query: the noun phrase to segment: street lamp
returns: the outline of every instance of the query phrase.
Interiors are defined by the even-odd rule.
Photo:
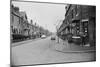
[[[60,27],[60,23],[62,22],[62,20],[59,20],[59,22],[56,22],[56,24],[54,24],[56,26],[56,33],[58,33],[59,27]],[[59,43],[59,37],[57,36],[57,43]],[[56,34],[57,35],[57,34]]]

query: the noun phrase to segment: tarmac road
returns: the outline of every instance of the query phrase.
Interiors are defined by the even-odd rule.
[[[53,49],[52,46],[56,44],[56,41],[52,41],[50,38],[52,37],[47,37],[47,38],[30,41],[26,43],[19,43],[22,44],[11,48],[11,59],[12,65],[26,65],[41,64],[55,63],[68,62],[74,62],[87,61],[91,61],[95,59],[95,53],[65,53],[59,52]]]

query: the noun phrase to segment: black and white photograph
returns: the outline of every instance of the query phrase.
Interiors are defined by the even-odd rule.
[[[96,61],[96,5],[77,4],[63,3],[43,2],[33,1],[29,1],[11,0],[10,7],[10,52],[11,50],[10,55],[11,66],[30,66],[39,65],[58,64],[73,63],[92,62]]]

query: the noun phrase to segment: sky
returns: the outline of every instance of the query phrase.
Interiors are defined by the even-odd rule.
[[[65,17],[65,11],[66,13],[65,6],[68,4],[64,5],[66,4],[57,4],[43,3],[30,2],[26,2],[12,1],[12,4],[15,6],[19,7],[20,11],[25,11],[27,15],[29,23],[32,18],[33,22],[34,25],[35,21],[39,26],[41,26],[46,29],[47,29],[51,32],[56,32],[56,26],[58,26],[58,24],[61,24]]]

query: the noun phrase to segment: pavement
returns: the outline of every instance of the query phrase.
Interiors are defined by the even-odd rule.
[[[63,40],[59,38],[59,44],[57,41],[57,37],[56,39],[56,43],[57,44],[53,45],[53,48],[57,51],[63,52],[66,53],[70,52],[69,53],[71,52],[73,53],[76,52],[74,53],[79,52],[95,52],[96,51],[96,47],[92,47],[88,46],[90,44],[86,44],[86,46],[77,45],[73,43],[68,43],[67,39],[66,41],[63,41]]]
[[[13,47],[21,45],[27,43],[34,41],[41,39],[42,38],[38,38],[34,39],[31,39],[18,42],[12,43],[11,42],[11,47]]]

